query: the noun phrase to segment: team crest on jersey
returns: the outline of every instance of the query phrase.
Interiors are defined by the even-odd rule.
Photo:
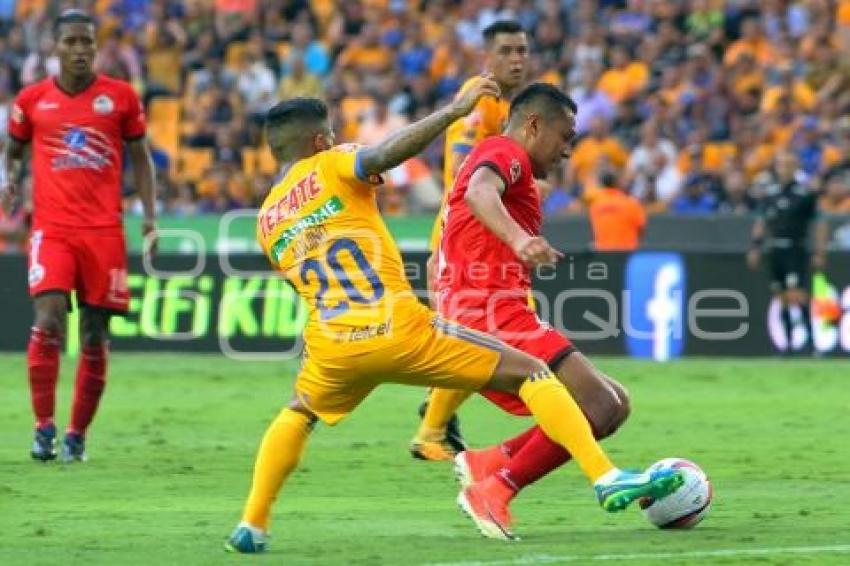
[[[21,108],[18,104],[13,104],[11,110],[11,120],[16,123],[21,125],[24,121],[24,114]]]
[[[107,114],[111,113],[114,109],[114,102],[109,96],[104,94],[105,95],[100,95],[95,98],[92,105],[93,111],[97,114]]]
[[[510,176],[511,184],[516,183],[519,179],[521,175],[522,171],[521,166],[519,160],[514,158],[511,162],[510,167]]]

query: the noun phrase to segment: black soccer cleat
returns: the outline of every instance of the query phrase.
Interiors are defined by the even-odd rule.
[[[87,458],[85,450],[85,439],[82,435],[72,432],[67,432],[64,437],[62,444],[62,451],[61,458],[64,463],[80,462],[85,462]]]
[[[56,446],[56,430],[55,425],[50,424],[43,427],[36,428],[34,434],[34,438],[31,450],[31,457],[35,460],[45,462],[53,460],[57,457]]]

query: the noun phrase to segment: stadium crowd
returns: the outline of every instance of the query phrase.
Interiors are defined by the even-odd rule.
[[[639,199],[646,211],[683,214],[748,213],[757,205],[761,183],[775,153],[784,148],[798,155],[801,173],[823,193],[821,205],[826,212],[850,213],[850,0],[361,0],[0,0],[0,141],[14,95],[23,86],[58,71],[49,23],[61,9],[77,5],[98,16],[99,52],[96,70],[129,80],[145,101],[159,179],[162,212],[178,215],[219,212],[257,205],[273,179],[276,167],[262,144],[263,113],[277,100],[295,96],[320,96],[333,105],[339,141],[370,143],[449,100],[466,78],[481,71],[481,29],[499,19],[514,19],[530,32],[530,78],[559,84],[577,100],[579,138],[571,158],[544,204],[548,216],[582,212],[605,179],[612,179]],[[440,205],[442,145],[438,140],[424,155],[391,172],[380,204],[387,215],[433,212]],[[3,219],[0,231],[10,231],[15,219]],[[133,208],[133,198],[128,184],[128,205]]]

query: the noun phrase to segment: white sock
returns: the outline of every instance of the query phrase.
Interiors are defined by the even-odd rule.
[[[615,467],[610,470],[597,479],[594,485],[605,485],[610,483],[614,481],[620,474],[621,470]]]

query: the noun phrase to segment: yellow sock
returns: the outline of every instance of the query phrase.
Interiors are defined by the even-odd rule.
[[[461,390],[434,388],[431,392],[426,412],[422,420],[417,436],[420,440],[433,441],[439,441],[445,438],[447,423],[460,406],[474,391],[468,390]]]
[[[252,486],[245,507],[242,520],[252,526],[267,530],[271,508],[283,483],[298,464],[304,450],[310,429],[310,418],[302,413],[285,408],[280,413],[267,430],[263,438],[256,458]]]
[[[611,462],[598,443],[585,416],[566,388],[552,373],[547,371],[541,375],[535,375],[525,381],[518,393],[532,413],[536,421],[548,437],[568,450],[578,463],[582,470],[592,483],[614,468]]]

